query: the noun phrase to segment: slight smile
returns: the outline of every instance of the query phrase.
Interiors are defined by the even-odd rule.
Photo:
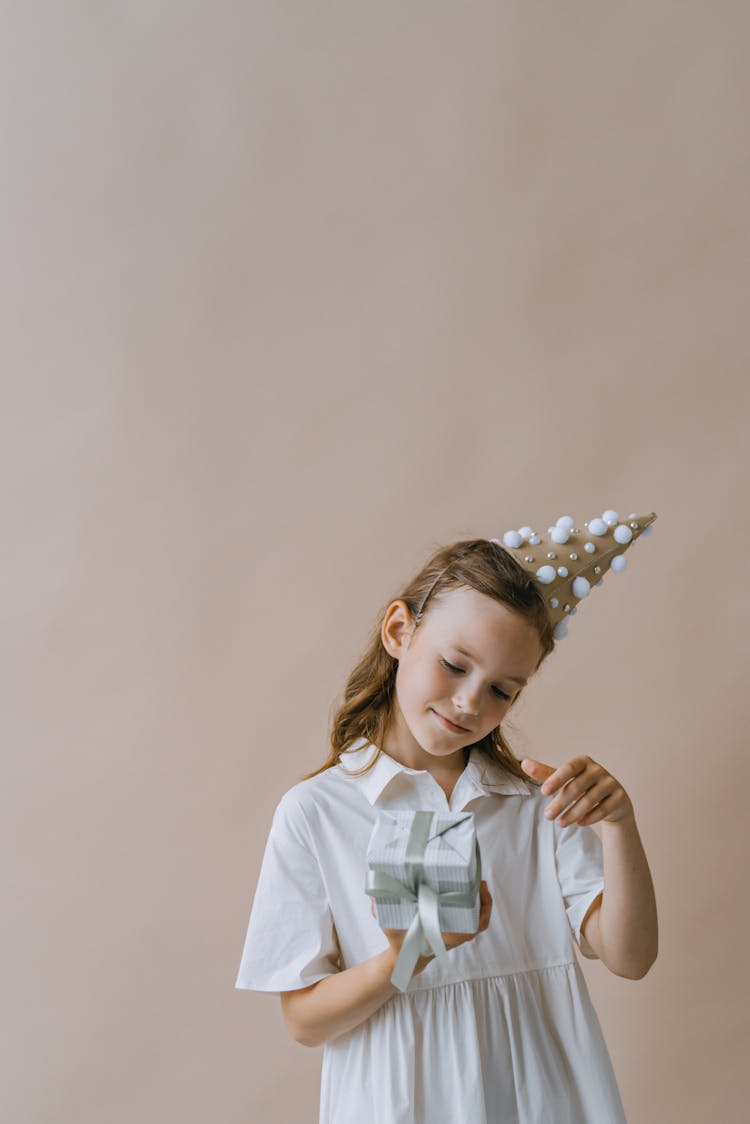
[[[436,711],[433,710],[433,712],[447,730],[454,733],[469,732],[468,730],[451,722]]]

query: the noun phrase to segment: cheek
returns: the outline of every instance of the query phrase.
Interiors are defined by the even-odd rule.
[[[424,671],[422,679],[422,685],[423,693],[427,696],[428,700],[435,699],[444,699],[452,693],[453,680],[441,667],[435,666]]]
[[[409,680],[408,691],[410,698],[419,703],[430,705],[436,699],[445,697],[447,689],[445,678],[438,669],[423,666],[414,672]]]

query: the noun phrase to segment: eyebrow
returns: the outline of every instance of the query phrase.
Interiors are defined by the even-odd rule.
[[[522,686],[526,685],[528,681],[525,679],[512,676],[503,676],[503,678]],[[457,645],[454,645],[457,651],[471,659],[477,659],[472,653]]]

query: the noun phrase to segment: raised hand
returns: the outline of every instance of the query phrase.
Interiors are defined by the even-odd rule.
[[[560,767],[554,767],[534,759],[523,759],[520,763],[525,772],[536,780],[544,780],[540,790],[546,795],[557,794],[549,803],[545,811],[545,817],[551,818],[564,811],[557,822],[560,827],[573,823],[590,825],[599,821],[618,822],[634,819],[633,805],[625,789],[607,769],[587,755],[580,755],[572,758]]]

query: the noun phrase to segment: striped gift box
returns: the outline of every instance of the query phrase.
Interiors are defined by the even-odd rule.
[[[472,812],[443,812],[412,810],[384,810],[380,808],[368,842],[366,892],[374,899],[377,921],[384,929],[405,930],[410,927],[418,908],[418,886],[424,880],[439,895],[454,895],[454,903],[437,899],[440,932],[475,933],[478,927],[480,908],[479,884],[481,877],[481,857]]]

